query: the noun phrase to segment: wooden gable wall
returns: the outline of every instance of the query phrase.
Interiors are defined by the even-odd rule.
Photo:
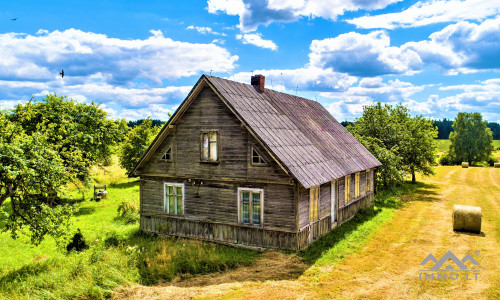
[[[137,172],[141,179],[141,215],[157,215],[163,212],[163,182],[179,182],[185,184],[185,218],[205,220],[227,223],[238,223],[237,210],[237,187],[264,188],[264,227],[293,230],[296,228],[295,217],[294,185],[291,176],[287,175],[214,92],[207,85],[199,93],[185,112],[175,123],[171,131],[154,153]],[[200,155],[201,134],[202,130],[218,130],[219,138],[219,163],[201,162]],[[265,166],[252,166],[251,161],[251,145],[255,148],[268,164]],[[167,162],[160,159],[168,148],[172,147],[172,162]]]

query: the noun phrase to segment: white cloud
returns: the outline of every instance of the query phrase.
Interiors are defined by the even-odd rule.
[[[165,79],[174,80],[179,78],[198,74],[203,71],[226,72],[232,70],[239,56],[232,55],[225,49],[212,43],[206,44],[191,43],[176,41],[163,36],[161,30],[151,30],[152,36],[143,40],[124,40],[108,37],[103,34],[98,34],[74,29],[70,29],[62,32],[56,31],[36,36],[18,33],[12,33],[0,34],[0,79],[45,81],[57,78],[61,69],[65,70],[65,81],[84,81],[87,77],[100,73],[106,82],[121,85],[127,85],[134,80],[142,78],[159,85]]]
[[[208,11],[211,13],[217,13],[221,12],[230,15],[238,15],[240,20],[240,29],[247,32],[256,30],[259,25],[268,25],[274,22],[291,22],[303,17],[319,17],[327,19],[335,20],[338,16],[342,15],[347,11],[370,10],[380,9],[402,0],[375,0],[371,1],[361,0],[347,0],[343,1],[333,0],[208,0]]]
[[[467,22],[460,22],[446,27],[442,30],[434,33],[430,35],[430,40],[406,43],[401,49],[412,50],[418,53],[424,63],[429,64],[435,64],[452,73],[461,72],[471,72],[484,69],[500,69],[500,16],[495,19],[489,19],[480,24],[476,24]]]
[[[372,16],[364,16],[346,21],[355,25],[359,28],[380,28],[393,29],[399,27],[418,27],[436,23],[449,22],[456,22],[466,20],[482,21],[490,17],[500,14],[500,2],[497,0],[451,0],[447,1],[441,0],[440,1],[418,2],[401,12],[384,14]]]
[[[205,27],[195,26],[191,25],[191,26],[186,27],[186,29],[191,30],[196,30],[198,33],[203,34],[208,34],[225,36],[227,35],[225,33],[221,33],[214,31],[213,30],[211,27]]]
[[[329,69],[324,69],[308,66],[304,68],[294,69],[281,69],[259,70],[254,70],[252,74],[263,74],[266,78],[266,87],[279,91],[289,92],[294,91],[298,88],[302,91],[320,91],[345,90],[358,80],[354,77],[345,74],[337,73]],[[248,72],[240,72],[231,77],[230,79],[249,84],[252,73]]]
[[[322,40],[313,40],[310,47],[311,51],[309,55],[311,65],[321,68],[326,68],[331,67],[335,71],[357,76],[375,76],[387,74],[410,74],[419,70],[422,66],[422,62],[419,56],[414,50],[390,46],[390,39],[386,32],[382,31],[375,31],[365,35],[354,32],[342,34],[334,38],[330,38]]]
[[[279,48],[278,47],[274,42],[270,40],[263,40],[261,34],[257,33],[252,33],[254,34],[240,34],[236,35],[236,38],[240,40],[245,44],[251,44],[261,48],[270,49],[274,51],[275,51]]]

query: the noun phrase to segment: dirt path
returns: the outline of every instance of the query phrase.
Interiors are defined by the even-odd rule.
[[[500,298],[500,169],[480,168],[438,167],[436,176],[424,179],[425,187],[413,195],[405,198],[406,205],[397,211],[393,219],[384,225],[363,248],[333,266],[312,267],[299,277],[306,266],[295,258],[271,251],[266,253],[263,259],[252,266],[217,275],[208,275],[172,283],[172,286],[145,287],[141,286],[123,287],[117,290],[117,297],[135,299],[174,298],[178,299],[193,298],[238,298],[242,299],[283,298],[425,298]],[[438,259],[450,250],[461,260],[468,252],[478,261],[480,273],[477,280],[466,280],[464,275],[460,274],[459,280],[419,280],[420,263],[430,252]],[[481,206],[483,210],[482,234],[478,235],[452,232],[452,208],[454,204],[460,204]],[[432,267],[429,262],[426,269]]]

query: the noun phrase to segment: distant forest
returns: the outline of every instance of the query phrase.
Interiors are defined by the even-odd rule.
[[[453,131],[452,124],[453,124],[453,120],[449,120],[445,118],[442,120],[434,120],[434,124],[438,129],[438,139],[447,139],[449,138],[449,134]],[[487,125],[491,130],[493,134],[493,139],[498,140],[500,139],[500,126],[498,123],[494,122],[488,122]],[[340,123],[345,127],[349,124],[353,123],[352,122],[344,121]]]
[[[141,120],[132,121],[128,121],[128,126],[131,128],[133,128],[140,125],[145,120],[143,119],[139,119]],[[155,126],[161,126],[167,122],[157,119],[153,119],[152,121],[152,125]]]

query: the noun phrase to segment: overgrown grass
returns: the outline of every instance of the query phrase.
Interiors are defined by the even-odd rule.
[[[99,202],[91,201],[93,190],[92,186],[86,188],[82,199],[82,195],[75,186],[68,188],[67,195],[76,199],[73,203],[76,209],[74,217],[74,232],[78,227],[90,248],[84,251],[67,253],[66,249],[57,248],[54,240],[49,237],[37,247],[31,245],[28,238],[23,236],[16,240],[11,239],[8,233],[0,232],[0,299],[30,299],[37,298],[50,299],[105,298],[111,296],[113,288],[134,283],[149,284],[168,281],[180,274],[201,274],[220,271],[251,263],[259,254],[252,251],[187,240],[167,239],[140,234],[137,222],[129,222],[137,217],[138,212],[127,208],[126,218],[119,217],[118,209],[124,202],[130,207],[139,206],[139,186],[137,180],[127,178],[123,170],[115,165],[102,169],[93,169],[94,183],[108,184],[108,197]]]

